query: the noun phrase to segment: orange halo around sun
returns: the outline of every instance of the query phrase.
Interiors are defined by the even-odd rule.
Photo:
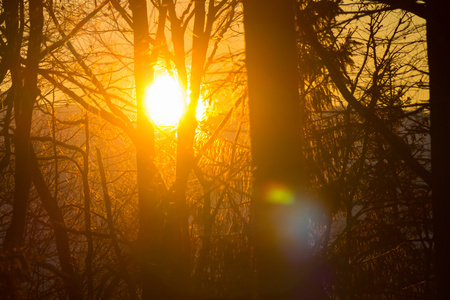
[[[152,84],[146,89],[145,104],[147,114],[157,126],[170,127],[176,126],[185,113],[187,108],[187,97],[186,93],[178,82],[172,77],[166,74],[155,78]],[[199,100],[196,116],[198,120],[201,120],[206,109],[200,98]]]

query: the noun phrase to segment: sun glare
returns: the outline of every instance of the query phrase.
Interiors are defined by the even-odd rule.
[[[156,78],[146,91],[145,102],[146,112],[152,120],[157,126],[166,126],[164,127],[176,126],[186,111],[187,107],[186,97],[188,97],[178,82],[174,78],[169,75],[164,75]],[[196,116],[197,120],[201,120],[206,112],[206,107],[202,99],[199,99],[197,107]]]
[[[148,87],[146,91],[145,104],[147,113],[156,125],[161,126],[176,126],[183,115],[185,113],[186,107],[185,93],[177,81],[169,75],[166,75],[155,78],[151,86]]]

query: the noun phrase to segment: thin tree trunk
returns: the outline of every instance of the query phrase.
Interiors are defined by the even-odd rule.
[[[7,106],[6,111],[6,113],[3,119],[3,127],[2,134],[4,138],[5,152],[0,161],[0,172],[8,166],[10,162],[11,154],[11,138],[9,134],[10,125],[11,121],[13,104],[13,94],[12,92],[8,92],[8,94],[4,102]]]
[[[89,119],[87,113],[85,116],[85,152],[83,156],[83,161],[82,180],[83,184],[84,206],[85,228],[86,234],[87,250],[85,259],[86,277],[87,293],[88,299],[94,299],[94,277],[92,268],[94,253],[94,246],[92,234],[91,223],[91,204],[90,191],[88,179],[89,173],[89,158],[90,148],[89,125]]]
[[[32,180],[44,207],[48,214],[55,233],[55,237],[56,247],[61,267],[61,271],[65,274],[64,283],[69,299],[74,300],[82,299],[82,294],[78,277],[74,269],[67,230],[64,217],[60,209],[57,204],[56,197],[52,196],[50,191],[47,186],[38,165],[36,157],[33,151],[30,149],[30,168]]]
[[[123,258],[121,250],[117,239],[116,234],[114,223],[112,215],[112,210],[111,199],[108,191],[105,172],[103,164],[100,150],[96,147],[97,160],[98,162],[104,199],[106,214],[106,218],[108,229],[110,233],[114,251],[118,261],[120,273],[126,284],[128,292],[130,299],[137,299],[136,291],[134,283],[127,269],[126,264]]]

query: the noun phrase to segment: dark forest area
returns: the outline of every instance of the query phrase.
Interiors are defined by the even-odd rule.
[[[450,276],[450,244],[445,240],[450,228],[450,157],[449,92],[447,80],[450,67],[450,23],[445,19],[445,1],[393,0],[1,0],[0,17],[0,299],[246,299],[354,300],[359,299],[447,299]]]

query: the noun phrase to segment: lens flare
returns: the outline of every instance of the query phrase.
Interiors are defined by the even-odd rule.
[[[266,201],[270,203],[277,204],[283,204],[288,205],[293,204],[295,200],[294,193],[293,191],[288,188],[281,185],[275,184],[269,186],[266,192]]]

